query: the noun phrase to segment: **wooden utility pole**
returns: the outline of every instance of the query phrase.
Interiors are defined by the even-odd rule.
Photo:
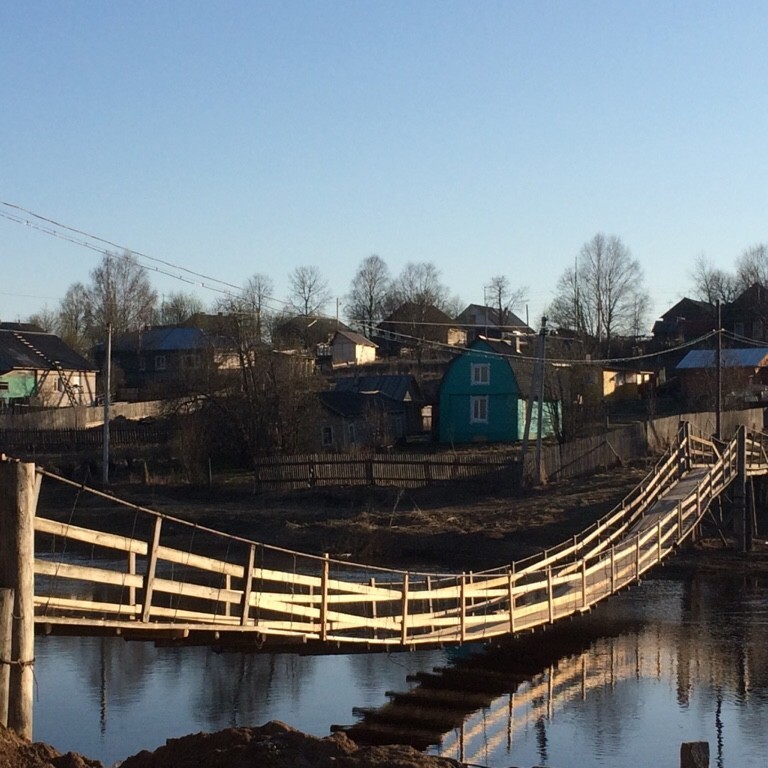
[[[34,521],[39,485],[34,464],[3,460],[0,464],[0,588],[13,590],[15,597],[13,611],[10,659],[3,659],[3,666],[9,666],[8,727],[23,737],[31,740],[33,717],[34,666]]]
[[[717,336],[716,361],[716,440],[722,440],[722,427],[721,423],[722,417],[722,339],[721,316],[721,303],[719,299],[717,301]]]
[[[110,322],[107,327],[106,353],[104,366],[104,412],[103,435],[102,470],[102,481],[105,486],[109,483],[110,440],[110,415],[111,368],[112,326]]]

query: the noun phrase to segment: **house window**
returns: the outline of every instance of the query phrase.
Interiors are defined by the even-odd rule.
[[[10,387],[9,386],[9,382],[7,381],[0,381],[0,391],[9,391]]]
[[[762,320],[754,320],[752,326],[753,333],[752,338],[756,340],[763,340],[764,334],[763,324]]]
[[[470,400],[471,411],[470,418],[471,423],[488,423],[488,396],[472,396]]]
[[[490,376],[490,364],[486,363],[473,363],[471,367],[471,381],[473,385],[485,385],[489,384]]]
[[[349,424],[347,430],[348,428],[348,440],[349,444],[355,444],[355,424]]]
[[[322,445],[325,447],[329,447],[333,445],[333,428],[330,426],[323,426],[322,429]]]
[[[194,369],[199,367],[200,363],[200,356],[197,354],[193,354],[192,353],[183,355],[182,360],[182,367],[189,369]]]
[[[139,358],[138,364],[138,368],[140,372],[142,372],[146,371],[146,358],[142,356],[142,357]]]
[[[155,366],[155,371],[166,371],[166,355],[156,355],[154,360]]]

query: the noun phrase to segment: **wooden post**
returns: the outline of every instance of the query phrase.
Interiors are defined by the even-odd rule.
[[[636,571],[635,576],[637,581],[639,582],[641,573],[641,557],[640,536],[639,532],[636,536],[636,545],[635,547],[636,551],[635,555],[636,565]]]
[[[583,609],[588,609],[587,586],[587,573],[586,558],[582,558],[581,563],[581,572],[582,594],[582,605]]]
[[[329,554],[325,552],[323,560],[321,583],[320,625],[320,640],[324,643],[327,639],[327,624],[328,602],[328,587],[330,568],[330,563]]]
[[[460,639],[462,643],[465,642],[466,636],[466,575],[463,571],[461,575],[460,588]]]
[[[248,557],[244,572],[243,589],[243,593],[240,622],[241,626],[247,626],[249,621],[250,603],[252,591],[253,571],[255,560],[255,544],[251,544],[249,547]]]
[[[403,583],[401,607],[402,620],[401,625],[401,645],[405,646],[407,642],[407,629],[408,611],[409,589],[409,576],[407,572],[403,575]]]
[[[142,610],[142,623],[148,623],[150,616],[155,574],[157,562],[157,556],[162,525],[162,517],[156,517],[155,522],[152,541],[149,547],[149,552],[146,572],[144,579],[144,600]]]
[[[546,574],[547,578],[548,607],[549,621],[550,624],[554,623],[554,606],[553,583],[551,566],[548,566]]]
[[[13,608],[15,597],[14,589],[0,588],[0,726],[8,728],[8,724],[10,673],[10,662],[12,651],[12,630]]]
[[[615,591],[615,582],[616,578],[615,569],[615,546],[612,544],[610,552],[610,592],[612,595]]]
[[[11,654],[6,661],[10,662],[8,717],[8,727],[24,738],[31,739],[33,722],[34,666],[34,520],[41,476],[36,477],[34,464],[11,461],[2,461],[0,468],[0,587],[14,589],[15,597],[12,623]]]
[[[515,631],[515,601],[516,601],[514,593],[515,577],[515,564],[513,562],[508,572],[508,588],[509,610],[509,630],[512,635]]]
[[[734,484],[733,495],[734,517],[733,515],[737,544],[743,553],[748,551],[747,530],[746,521],[747,517],[746,494],[746,430],[743,425],[738,428],[737,437],[737,474]]]
[[[680,757],[680,764],[681,768],[709,768],[710,756],[709,743],[704,741],[702,742],[684,742],[681,744]]]

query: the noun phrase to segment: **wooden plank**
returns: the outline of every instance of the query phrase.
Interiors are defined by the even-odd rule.
[[[155,519],[152,543],[149,549],[147,567],[144,582],[144,600],[141,614],[143,623],[149,621],[152,605],[152,594],[158,556],[159,543],[163,519],[159,517]]]
[[[61,578],[72,579],[124,587],[141,587],[143,580],[141,576],[103,568],[76,565],[67,563],[36,559],[34,565],[35,574]]]
[[[244,587],[242,593],[242,599],[240,615],[240,623],[242,627],[247,626],[250,620],[250,610],[252,590],[252,582],[255,558],[255,552],[256,548],[254,544],[250,544],[248,552],[248,558],[244,573]]]
[[[147,555],[147,546],[146,542],[118,535],[95,531],[69,524],[58,522],[39,517],[35,517],[35,532],[51,534],[79,541],[93,545],[143,555]]]

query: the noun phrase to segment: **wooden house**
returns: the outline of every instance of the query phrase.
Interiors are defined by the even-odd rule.
[[[96,367],[66,344],[56,335],[44,332],[35,325],[15,323],[0,323],[0,408],[7,410],[25,406],[48,407],[64,407],[78,405],[92,405],[96,400]]]
[[[441,443],[498,442],[515,442],[524,437],[528,401],[534,404],[539,395],[533,391],[535,360],[517,353],[514,345],[503,341],[480,339],[471,344],[469,349],[452,360],[441,382],[439,400],[439,439]],[[548,364],[545,368],[544,385],[542,435],[547,436],[555,434],[559,428],[561,401],[558,369]],[[537,407],[532,407],[531,435],[536,433]]]
[[[768,402],[768,347],[752,347],[748,348],[728,348],[722,350],[720,363],[722,393],[727,405]],[[690,350],[676,367],[680,380],[681,393],[692,407],[710,407],[716,402],[717,382],[717,354],[715,349]]]
[[[465,330],[467,336],[466,340],[468,344],[480,337],[499,339],[514,337],[521,337],[521,343],[528,343],[523,337],[534,336],[536,332],[514,313],[510,310],[499,314],[498,308],[483,305],[469,304],[456,318],[456,323]]]
[[[421,416],[422,400],[415,380],[409,375],[381,375],[377,376],[352,376],[338,379],[333,390],[320,393],[320,399],[324,412],[321,422],[320,445],[321,450],[343,450],[386,447],[423,432],[423,424]]]
[[[375,331],[378,345],[386,355],[397,355],[415,349],[419,350],[429,343],[437,347],[464,346],[466,342],[466,332],[443,311],[432,305],[421,305],[410,302],[405,302],[378,324]]]
[[[337,330],[332,337],[330,344],[331,357],[333,366],[354,365],[364,365],[375,361],[377,345],[362,335],[353,331],[345,330]]]
[[[707,302],[687,298],[683,298],[664,313],[654,325],[652,331],[654,339],[660,347],[674,346],[683,342],[693,340],[705,335],[716,328],[717,315],[715,306]]]

